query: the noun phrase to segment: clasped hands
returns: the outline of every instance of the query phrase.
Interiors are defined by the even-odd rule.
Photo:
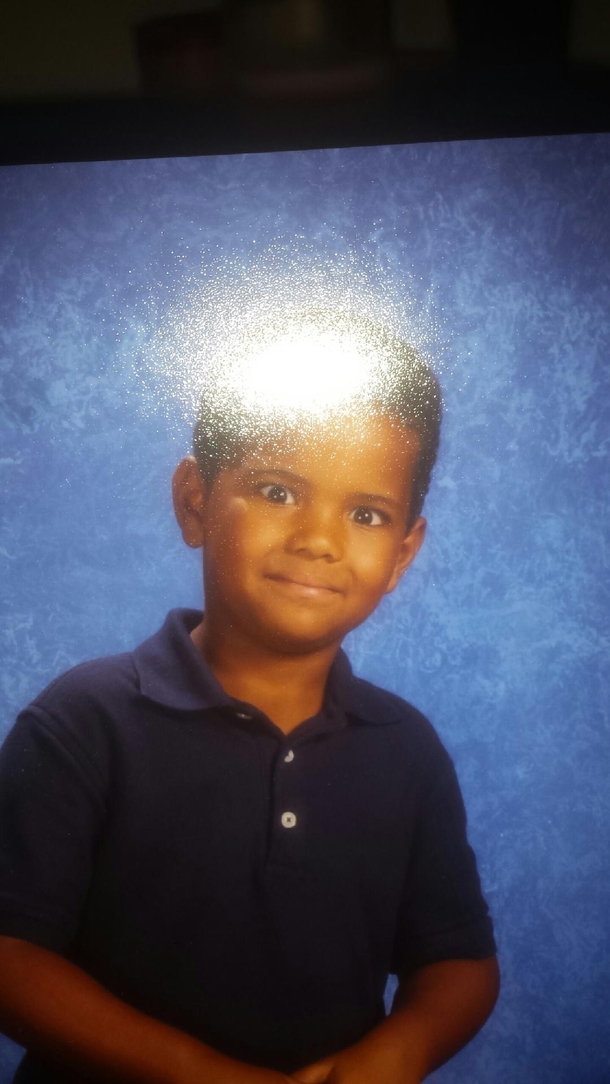
[[[297,1071],[287,1078],[293,1084],[420,1084],[421,1076],[413,1073],[405,1063],[404,1055],[384,1044],[368,1045],[365,1040],[330,1057],[321,1060]]]

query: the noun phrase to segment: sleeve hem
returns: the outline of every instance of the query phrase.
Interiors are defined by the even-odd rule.
[[[50,922],[19,915],[10,916],[5,914],[0,914],[0,935],[26,941],[60,955],[65,955],[71,938],[58,926]]]
[[[413,945],[413,950],[405,955],[399,962],[393,960],[392,973],[397,975],[407,973],[417,968],[450,959],[468,959],[475,960],[488,958],[497,954],[497,947],[493,932],[491,920],[487,918],[475,926],[471,923],[460,929],[447,930],[420,940]]]

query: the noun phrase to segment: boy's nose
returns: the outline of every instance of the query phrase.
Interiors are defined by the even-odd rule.
[[[323,558],[333,561],[340,559],[343,549],[343,531],[340,517],[329,509],[304,509],[294,526],[287,542],[287,548],[289,552],[302,554],[315,559]]]

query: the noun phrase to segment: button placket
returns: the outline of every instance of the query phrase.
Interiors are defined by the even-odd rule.
[[[297,796],[300,792],[295,774],[295,766],[298,760],[294,749],[285,747],[279,749],[272,780],[272,806],[275,811],[270,836],[269,862],[273,866],[297,869],[301,864],[302,833],[304,824],[300,800]]]
[[[282,826],[286,829],[290,829],[295,827],[297,823],[297,818],[294,812],[288,810],[283,812],[280,819]],[[292,749],[283,757],[284,763],[291,763],[294,759],[294,752]]]

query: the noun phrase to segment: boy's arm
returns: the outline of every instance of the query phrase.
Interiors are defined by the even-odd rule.
[[[74,1076],[74,1081],[110,1081],[123,1084],[284,1084],[292,1078],[276,1072],[247,1065],[225,1056],[184,1033],[143,1014],[118,999],[84,972],[57,954],[20,939],[0,936],[0,1029],[17,1042]]]
[[[499,991],[499,972],[496,957],[481,960],[447,960],[420,968],[399,985],[391,1015],[354,1045],[329,1058],[296,1072],[293,1077],[304,1084],[379,1084],[417,1084],[469,1042],[483,1025],[494,1007]]]

